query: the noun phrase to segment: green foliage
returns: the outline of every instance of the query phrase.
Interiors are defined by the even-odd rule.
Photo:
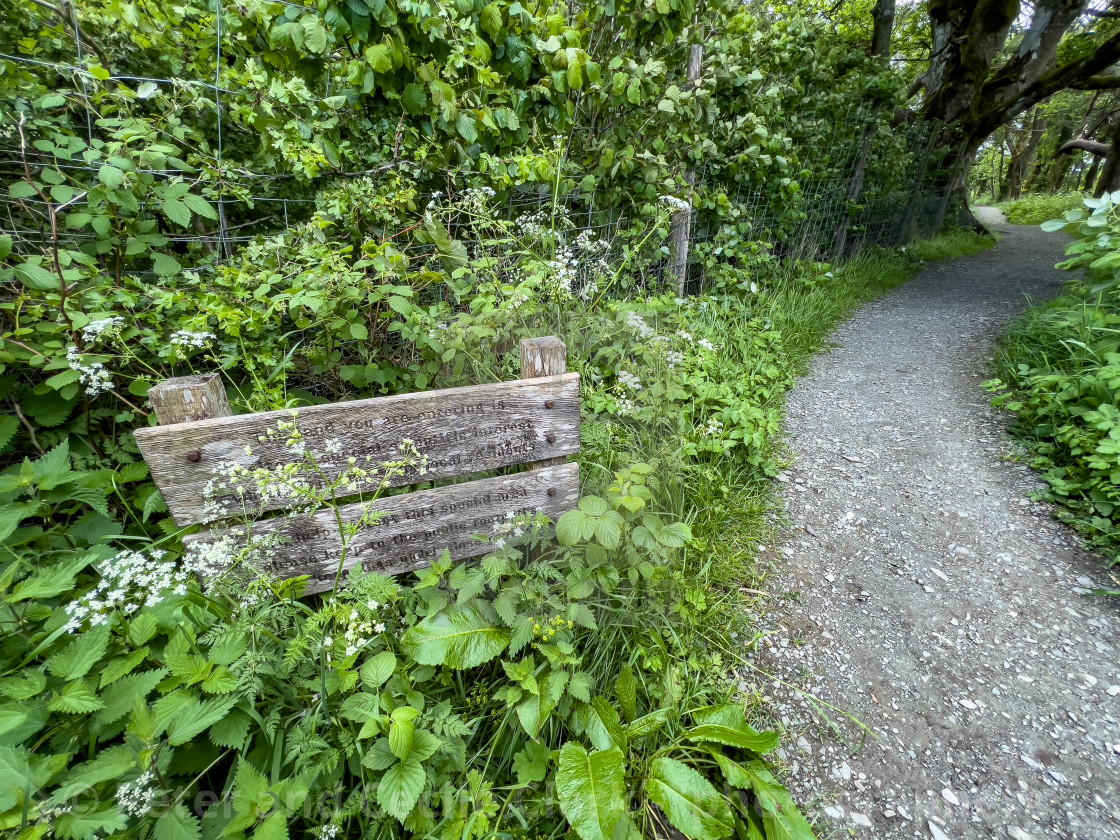
[[[1006,219],[1014,224],[1038,225],[1063,214],[1070,210],[1081,206],[1085,194],[1073,192],[1051,194],[1031,193],[1011,203],[1005,211]]]
[[[1075,238],[1065,247],[1069,258],[1058,266],[1071,270],[1086,269],[1086,279],[1069,283],[1062,297],[1028,311],[1004,338],[989,387],[995,394],[994,403],[1017,413],[1014,431],[1025,442],[1049,489],[1046,497],[1064,506],[1063,518],[1088,536],[1091,544],[1106,552],[1115,563],[1120,561],[1120,341],[1120,251],[1116,246],[1120,232],[1120,193],[1083,201],[1087,210],[1075,209],[1043,225],[1046,230],[1064,230]]]

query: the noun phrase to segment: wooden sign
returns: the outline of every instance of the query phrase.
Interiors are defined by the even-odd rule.
[[[377,525],[362,528],[349,540],[342,577],[358,562],[368,573],[397,574],[422,568],[448,550],[456,560],[481,555],[494,550],[495,526],[539,511],[553,520],[576,506],[579,496],[578,464],[565,464],[508,476],[502,476],[375,500],[368,504],[350,504],[339,509],[345,525],[368,519],[371,510],[384,514]],[[253,558],[254,565],[281,578],[310,575],[308,594],[332,589],[342,556],[342,543],[333,509],[306,516],[282,516],[255,523],[250,531],[254,539],[280,536],[281,543],[260,550],[261,558]],[[233,536],[243,538],[243,528],[217,530],[184,538],[187,548]]]
[[[580,445],[579,376],[566,373],[566,347],[555,337],[521,341],[522,380],[300,408],[295,418],[289,410],[233,416],[218,374],[167,379],[148,393],[161,425],[135,431],[136,440],[178,525],[196,524],[213,513],[214,487],[222,488],[222,475],[232,462],[250,469],[274,469],[295,460],[286,433],[268,434],[292,421],[329,480],[346,469],[351,456],[374,467],[398,458],[402,441],[409,440],[427,461],[424,475],[411,467],[387,483],[391,487],[462,477],[527,463],[530,470],[340,506],[343,524],[369,523],[371,512],[379,513],[377,523],[363,524],[348,540],[345,554],[333,508],[307,514],[293,512],[256,521],[247,527],[255,541],[266,538],[258,568],[283,578],[309,575],[311,593],[332,589],[341,563],[344,574],[358,562],[367,570],[391,575],[424,567],[447,550],[455,560],[487,553],[520,516],[542,513],[554,520],[577,505],[579,493],[578,465],[566,463],[566,455],[577,453]],[[217,525],[215,529],[185,538],[188,549],[228,538],[244,541],[246,526]],[[274,496],[261,501],[253,514],[290,507],[292,501]]]
[[[427,461],[424,476],[412,468],[389,481],[392,487],[450,478],[567,455],[579,452],[579,375],[563,375],[300,408],[296,422],[307,446],[316,452],[331,479],[344,469],[350,456],[375,466],[397,458],[402,440],[411,440]],[[135,438],[178,526],[205,522],[207,501],[221,502],[232,498],[228,494],[208,501],[206,491],[218,468],[229,462],[271,469],[294,460],[282,434],[269,441],[263,437],[280,422],[293,420],[291,411],[271,412],[198,420],[135,430]],[[290,501],[274,498],[252,502],[261,511],[283,509]]]

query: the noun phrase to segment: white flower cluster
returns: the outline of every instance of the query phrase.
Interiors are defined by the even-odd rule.
[[[103,337],[119,335],[125,321],[122,316],[113,316],[108,318],[91,322],[82,329],[82,339],[86,344],[95,343]]]
[[[636,406],[628,396],[623,395],[616,398],[617,407],[615,413],[619,416],[623,417],[632,416],[636,410]]]
[[[496,549],[501,549],[508,543],[515,543],[526,535],[537,537],[548,520],[538,509],[534,514],[517,514],[511,510],[506,513],[504,520],[500,520],[493,525],[491,543]]]
[[[330,823],[319,827],[318,834],[320,840],[334,840],[340,832],[339,826],[335,823]]]
[[[548,269],[548,274],[544,282],[545,289],[554,300],[561,301],[566,301],[571,299],[573,295],[573,288],[577,285],[579,261],[572,246],[562,245],[556,249],[556,257],[547,263]]]
[[[656,332],[637,311],[629,311],[626,316],[626,324],[637,333],[638,337],[642,339],[650,339]]]
[[[524,214],[515,220],[513,228],[515,237],[522,240],[527,244],[532,244],[537,240],[553,237],[554,232],[552,226],[552,217],[544,208],[530,213]]]
[[[710,352],[714,352],[718,349],[712,342],[705,338],[701,338],[697,343],[699,347]]]
[[[669,369],[672,370],[678,365],[683,364],[686,358],[685,354],[683,352],[675,350],[668,350],[666,354]]]
[[[675,212],[688,212],[692,209],[690,202],[670,195],[663,195],[659,197],[659,201],[667,206]]]
[[[111,375],[102,363],[98,362],[88,365],[84,363],[81,351],[75,346],[69,346],[67,353],[67,361],[70,368],[80,373],[79,380],[84,387],[88,396],[95,397],[105,392],[112,390],[114,384]]]
[[[211,341],[215,340],[216,336],[208,332],[194,332],[186,330],[178,330],[171,335],[169,341],[170,345],[176,347],[183,347],[199,349],[203,348]]]
[[[637,391],[642,389],[642,384],[638,376],[627,371],[619,371],[617,375],[618,382],[625,388],[630,390]]]
[[[119,786],[116,796],[117,802],[122,812],[131,817],[141,817],[148,814],[162,790],[156,786],[154,775],[151,771],[147,771],[133,782],[127,782]]]
[[[705,426],[701,427],[701,434],[706,437],[713,438],[722,438],[724,430],[724,426],[720,420],[716,418],[710,418],[707,422]]]
[[[372,615],[364,617],[357,609],[351,610],[348,619],[347,627],[343,634],[342,640],[345,644],[343,658],[348,659],[354,656],[360,651],[372,640],[374,636],[385,632],[387,626],[381,621],[377,611],[381,606],[376,600],[371,600],[365,605]],[[328,664],[332,663],[337,640],[333,636],[327,635],[323,640],[322,644]]]
[[[101,578],[94,590],[79,600],[69,603],[65,610],[70,619],[65,627],[67,632],[74,633],[88,621],[90,626],[107,625],[119,608],[126,614],[132,614],[142,607],[158,605],[168,594],[181,595],[186,593],[190,569],[162,560],[166,552],[153,548],[148,556],[142,552],[126,550],[109,559],[100,570]]]

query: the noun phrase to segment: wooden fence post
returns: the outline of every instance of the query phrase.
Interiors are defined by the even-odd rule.
[[[536,378],[567,373],[566,346],[560,339],[553,337],[522,339],[519,344],[522,378]],[[567,458],[562,456],[531,463],[530,468],[536,469],[567,463]],[[552,408],[547,402],[546,407]]]
[[[688,190],[688,207],[674,212],[671,219],[670,238],[670,256],[668,266],[668,274],[675,279],[679,297],[685,297],[687,288],[689,251],[690,247],[693,204],[693,194],[696,178],[695,169],[691,167],[686,171],[685,180]],[[701,73],[703,54],[703,44],[693,44],[690,49],[686,71],[686,88],[692,90]]]
[[[220,417],[227,417],[233,414],[220,374],[213,373],[171,378],[152,387],[147,394],[161,426]]]

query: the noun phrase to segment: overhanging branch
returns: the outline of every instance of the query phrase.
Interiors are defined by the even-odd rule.
[[[1076,150],[1086,151],[1095,156],[1102,157],[1107,155],[1110,149],[1108,144],[1083,138],[1078,138],[1064,143],[1058,150],[1056,154],[1061,155],[1070,153]]]

